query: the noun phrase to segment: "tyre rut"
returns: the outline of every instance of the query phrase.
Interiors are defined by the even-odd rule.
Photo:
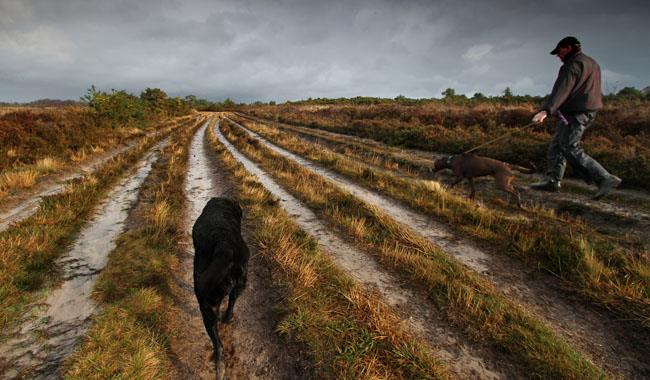
[[[190,234],[193,223],[210,197],[217,196],[235,197],[233,186],[223,172],[205,136],[210,120],[198,130],[192,141],[185,191],[189,202],[186,219],[186,233],[182,240],[179,266],[172,291],[174,300],[174,316],[172,324],[175,333],[171,343],[172,357],[178,379],[206,379],[215,377],[215,367],[211,360],[212,346],[205,329],[193,289],[193,248]],[[233,321],[228,324],[220,324],[221,335],[224,346],[224,358],[226,365],[226,377],[238,379],[259,379],[302,378],[305,365],[300,362],[299,355],[284,355],[292,350],[275,332],[276,318],[273,308],[282,295],[272,283],[270,271],[260,256],[256,256],[254,248],[250,243],[251,255],[247,288],[237,302]],[[250,228],[244,220],[243,231],[245,240],[250,241]]]

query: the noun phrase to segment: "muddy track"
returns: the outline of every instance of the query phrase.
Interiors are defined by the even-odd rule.
[[[631,226],[640,231],[645,230],[650,224],[650,194],[639,190],[617,189],[613,190],[611,196],[600,201],[590,200],[595,188],[573,179],[566,179],[562,182],[568,185],[566,191],[558,194],[550,194],[542,193],[523,188],[522,198],[555,208],[565,208],[566,202],[580,207],[583,216],[588,220],[593,213],[595,222],[599,215],[611,216],[622,220],[621,224]],[[340,151],[346,147],[352,149],[356,146],[359,153],[366,153],[369,157],[374,152],[391,157],[404,166],[405,171],[411,175],[417,174],[424,179],[432,178],[428,170],[433,164],[433,156],[443,154],[412,149],[402,149],[384,144],[374,140],[317,129],[274,122],[245,114],[237,113],[242,118],[279,128],[299,135],[304,138],[335,149]],[[518,184],[529,184],[535,181],[541,180],[541,176],[518,175]],[[495,192],[490,182],[489,187],[478,185],[479,193],[487,191],[492,194],[504,195]],[[639,207],[644,204],[648,206]]]
[[[451,231],[445,224],[435,221],[429,216],[420,214],[390,199],[372,192],[333,172],[272,144],[267,140],[249,130],[244,128],[252,136],[274,151],[295,161],[332,181],[342,188],[369,203],[377,206],[403,224],[408,226],[440,247],[465,265],[489,278],[502,293],[547,322],[558,335],[562,336],[592,359],[613,373],[631,378],[641,378],[650,375],[650,364],[646,359],[650,353],[650,342],[641,331],[639,336],[628,322],[618,320],[602,314],[582,301],[562,291],[555,283],[555,279],[525,267],[521,262],[504,255],[491,251],[490,247],[481,247]]]
[[[57,372],[65,360],[73,351],[90,325],[92,317],[97,312],[97,305],[90,298],[97,276],[106,264],[108,254],[115,246],[115,240],[125,227],[125,222],[132,204],[136,200],[140,187],[146,178],[158,156],[158,152],[168,143],[169,138],[157,144],[136,166],[130,174],[125,176],[98,207],[98,211],[89,224],[83,229],[68,253],[58,260],[56,265],[60,268],[63,274],[63,282],[57,287],[48,292],[45,298],[29,307],[14,329],[2,337],[3,342],[0,346],[0,369],[3,378],[27,377],[37,379],[58,377]]]
[[[217,128],[215,131],[219,139],[239,162],[262,183],[264,187],[278,198],[280,206],[297,222],[301,229],[310,234],[319,244],[320,249],[330,255],[338,266],[366,288],[377,291],[388,305],[406,322],[410,329],[436,350],[448,364],[450,370],[460,378],[479,378],[486,379],[509,378],[519,378],[525,376],[525,371],[504,354],[497,352],[486,346],[472,345],[462,332],[451,326],[444,316],[444,312],[428,299],[425,292],[402,282],[392,274],[382,269],[373,256],[355,248],[352,243],[341,238],[327,226],[307,207],[276,183],[267,173],[241,154],[223,135]]]
[[[243,235],[251,250],[251,258],[249,263],[247,288],[237,302],[233,321],[228,324],[220,324],[220,333],[224,346],[224,360],[226,364],[226,377],[234,379],[294,379],[311,377],[310,364],[305,361],[301,348],[278,335],[275,331],[280,316],[274,309],[284,295],[280,286],[274,285],[269,266],[261,256],[257,255],[251,240],[250,222],[243,221]],[[179,266],[172,291],[174,300],[172,328],[175,333],[171,343],[171,354],[177,379],[204,379],[215,378],[215,368],[211,360],[212,346],[205,330],[193,290],[193,250],[190,233],[193,223],[210,197],[217,196],[236,197],[235,188],[224,173],[205,134],[209,121],[196,132],[191,144],[189,165],[185,189],[188,202],[186,229],[187,233],[182,240]]]

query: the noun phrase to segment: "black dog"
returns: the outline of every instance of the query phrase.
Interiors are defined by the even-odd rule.
[[[211,198],[194,224],[192,234],[195,251],[194,262],[194,287],[200,309],[207,332],[213,344],[215,364],[219,365],[222,351],[221,343],[218,333],[218,321],[220,304],[225,296],[229,295],[228,307],[221,321],[226,322],[231,321],[235,301],[245,288],[247,277],[247,265],[249,257],[249,251],[241,235],[241,225],[242,211],[238,203],[226,198]]]

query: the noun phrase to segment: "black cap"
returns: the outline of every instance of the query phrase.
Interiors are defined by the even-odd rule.
[[[549,54],[554,55],[558,53],[560,47],[575,46],[576,46],[580,47],[580,43],[577,38],[572,36],[568,36],[559,41],[556,47]]]

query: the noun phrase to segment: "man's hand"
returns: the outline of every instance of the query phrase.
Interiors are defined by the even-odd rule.
[[[543,110],[534,115],[533,119],[532,117],[532,122],[536,123],[540,123],[544,121],[547,117],[548,116],[548,112],[545,110]]]

